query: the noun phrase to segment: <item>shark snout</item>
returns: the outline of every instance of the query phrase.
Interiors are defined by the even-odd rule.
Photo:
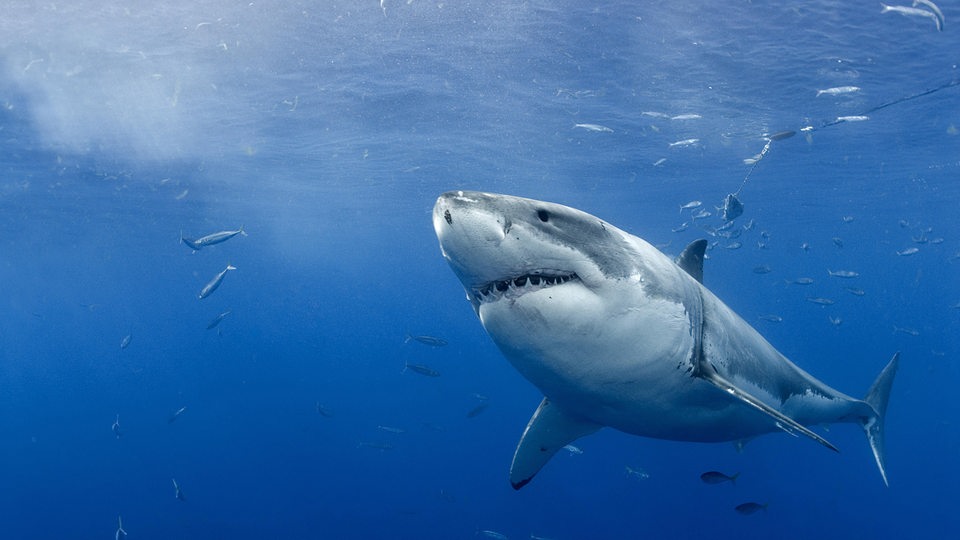
[[[458,245],[466,249],[475,248],[485,244],[499,244],[510,229],[510,221],[494,210],[482,194],[469,192],[456,191],[443,194],[437,199],[433,213],[433,222],[435,231],[445,252],[450,248],[454,248]]]

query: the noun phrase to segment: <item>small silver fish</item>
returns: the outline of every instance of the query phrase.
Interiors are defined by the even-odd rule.
[[[369,442],[362,441],[358,444],[358,448],[370,448],[379,450],[383,451],[395,449],[393,445],[388,443]]]
[[[835,326],[840,326],[843,322],[842,318],[838,317],[828,316],[828,318],[831,324]]]
[[[783,321],[783,318],[780,316],[772,314],[764,314],[766,315],[761,315],[757,318],[770,322],[779,323]]]
[[[412,340],[433,347],[442,347],[448,345],[447,339],[426,335],[413,335],[407,334],[404,343],[406,343]]]
[[[209,330],[214,328],[218,326],[223,319],[232,312],[228,310],[217,315],[214,319],[210,321],[206,327]]]
[[[828,269],[828,275],[832,277],[844,278],[847,279],[859,277],[859,273],[854,271],[842,270],[833,271]]]
[[[913,255],[919,252],[919,248],[913,247],[911,247],[895,253],[899,256],[908,256]]]
[[[823,95],[835,95],[846,94],[860,91],[861,88],[854,86],[839,86],[841,87],[836,87],[819,90],[817,92],[816,97]]]
[[[790,130],[785,130],[771,134],[766,137],[769,141],[778,141],[787,139],[793,137],[797,132]]]
[[[766,265],[758,265],[760,266],[755,266],[752,271],[756,274],[765,274],[769,273],[773,270],[770,266]]]
[[[232,270],[236,270],[237,268],[228,264],[226,268],[215,276],[212,280],[203,287],[198,296],[199,299],[203,299],[211,295],[222,283],[227,272]]]
[[[790,283],[800,285],[809,285],[814,283],[814,279],[807,277],[801,277],[788,283]]]
[[[723,224],[715,229],[718,232],[722,232],[729,231],[734,227],[734,222],[730,221]],[[740,235],[739,231],[735,232],[729,232],[728,235]]]
[[[625,469],[628,476],[632,476],[638,479],[644,480],[650,478],[650,474],[641,468],[633,468],[629,466],[625,466]]]
[[[841,116],[836,118],[835,122],[858,122],[865,121],[869,120],[869,116],[863,115],[852,115],[850,116]]]
[[[194,240],[184,237],[181,230],[180,242],[185,244],[193,250],[198,251],[206,246],[218,244],[226,241],[238,235],[248,236],[242,225],[238,230],[216,232]]]
[[[489,401],[484,401],[466,413],[466,418],[474,418],[484,412],[489,405]]]
[[[894,326],[893,329],[894,333],[901,333],[913,336],[920,336],[920,331],[910,328]]]
[[[498,540],[508,540],[508,537],[505,535],[496,531],[490,530],[478,530],[477,535]]]
[[[175,497],[176,499],[181,501],[185,501],[185,498],[183,494],[179,485],[175,479],[172,479],[175,490]]]
[[[118,528],[115,534],[115,540],[120,540],[127,537],[128,533],[123,529],[122,524],[122,516],[118,516]]]
[[[414,364],[406,363],[403,371],[406,372],[408,369],[416,373],[427,376],[432,377],[439,377],[440,373],[433,369],[421,364]]]
[[[183,406],[173,413],[169,419],[168,417],[168,423],[172,423],[177,420],[177,418],[185,412],[187,408],[186,406]]]
[[[866,294],[864,290],[859,288],[848,287],[844,289],[856,296],[863,296]]]
[[[377,428],[382,431],[395,434],[403,434],[407,432],[404,429],[395,427],[382,425],[378,425]]]
[[[753,514],[761,510],[766,510],[768,506],[768,503],[762,504],[754,502],[748,502],[737,505],[734,509],[735,511],[743,515],[748,515]]]
[[[332,411],[318,401],[316,404],[316,409],[319,414],[324,417],[329,418],[333,417],[334,415]]]
[[[669,144],[669,147],[683,147],[695,145],[701,140],[697,138],[688,139],[676,141]]]
[[[128,334],[121,339],[120,344],[120,349],[122,350],[127,348],[131,342],[132,340],[132,334]]]
[[[702,117],[701,115],[693,113],[694,114],[682,114],[671,117],[671,120],[679,120],[677,121],[688,120],[701,119]]]
[[[682,215],[683,210],[699,208],[702,204],[702,202],[698,200],[692,200],[680,206],[680,212]]]
[[[733,485],[741,473],[737,473],[732,475],[728,475],[718,471],[708,471],[700,475],[700,478],[704,483],[714,485],[729,482]]]
[[[597,132],[606,132],[611,133],[615,131],[608,127],[602,125],[596,124],[582,123],[580,124],[575,124],[574,128],[584,129],[588,131]]]
[[[807,297],[806,300],[813,303],[821,305],[832,305],[836,302],[833,300],[828,298],[818,297]]]
[[[583,450],[578,447],[571,444],[567,444],[562,448],[566,450],[572,454],[577,455],[581,455],[583,454]]]

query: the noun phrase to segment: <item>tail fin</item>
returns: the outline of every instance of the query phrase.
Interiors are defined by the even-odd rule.
[[[885,468],[884,451],[884,420],[890,392],[898,366],[900,355],[899,350],[892,358],[876,379],[863,400],[874,409],[876,415],[862,420],[862,426],[866,434],[885,485],[889,485]]]
[[[185,244],[195,252],[200,250],[202,246],[197,245],[196,241],[188,238],[184,237],[181,228],[179,241],[181,244]]]

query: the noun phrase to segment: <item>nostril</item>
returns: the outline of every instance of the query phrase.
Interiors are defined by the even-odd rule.
[[[444,217],[445,221],[449,224],[452,224],[452,217],[449,211],[450,210],[445,210],[444,213]]]
[[[549,218],[549,214],[546,210],[542,209],[541,209],[537,211],[538,218],[543,222],[548,222]]]

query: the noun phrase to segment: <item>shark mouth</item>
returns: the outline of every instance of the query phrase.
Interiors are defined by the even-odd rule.
[[[579,276],[575,273],[558,273],[550,271],[539,271],[534,273],[522,275],[514,278],[490,282],[478,288],[472,289],[471,294],[477,303],[483,304],[494,302],[504,298],[516,298],[526,293],[554,286],[572,281],[580,281]]]

